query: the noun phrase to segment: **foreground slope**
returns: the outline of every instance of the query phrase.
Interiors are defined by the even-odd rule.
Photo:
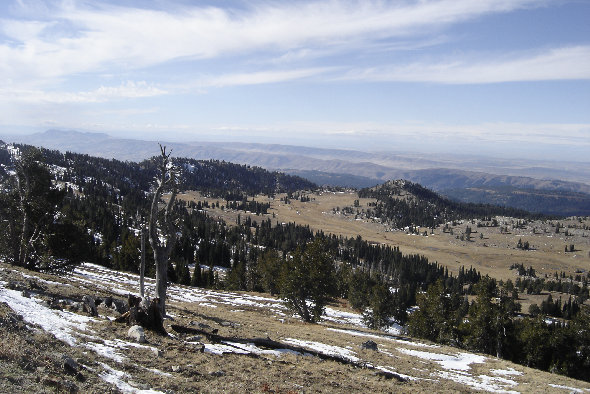
[[[303,324],[288,311],[280,300],[265,295],[207,290],[174,285],[169,288],[169,318],[165,324],[170,336],[161,336],[148,332],[146,344],[135,343],[126,337],[128,327],[112,321],[119,314],[101,305],[96,318],[76,309],[83,296],[124,298],[127,293],[137,293],[138,277],[132,274],[113,271],[100,266],[85,264],[66,277],[57,277],[25,271],[0,264],[0,331],[18,350],[5,343],[0,347],[0,370],[3,376],[0,392],[43,392],[58,389],[65,391],[103,392],[115,389],[125,392],[272,392],[330,391],[335,392],[385,392],[462,391],[481,390],[495,392],[590,392],[590,384],[528,368],[495,358],[413,340],[394,330],[387,334],[368,330],[362,326],[359,315],[334,305],[326,310],[326,318],[320,325]],[[172,324],[189,327],[235,339],[213,344],[206,336],[180,334],[171,328]],[[284,349],[270,349],[246,343],[248,338],[269,338],[285,345]],[[78,367],[74,373],[64,366],[64,357],[70,357]],[[292,351],[293,347],[304,348],[310,353],[325,355],[326,360],[300,352]],[[363,349],[361,345],[369,339],[377,343],[377,350]],[[153,291],[153,280],[147,280],[148,288]]]

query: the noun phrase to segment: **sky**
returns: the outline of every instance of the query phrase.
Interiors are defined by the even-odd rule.
[[[267,0],[227,1],[152,0],[78,1],[3,0],[0,4],[0,134],[33,133],[55,128],[108,133],[115,137],[185,141],[245,141],[375,150],[472,153],[493,156],[590,162],[590,0],[513,0],[271,1]]]

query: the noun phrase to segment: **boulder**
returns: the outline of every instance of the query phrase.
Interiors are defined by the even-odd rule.
[[[138,325],[133,325],[135,326],[130,327],[128,331],[127,336],[128,337],[139,343],[144,343],[146,342],[145,333],[143,327],[142,327]]]
[[[83,311],[88,313],[92,316],[98,316],[97,307],[96,308],[95,298],[91,296],[87,295],[85,295],[82,300],[83,304]]]
[[[74,360],[68,356],[63,354],[62,359],[62,367],[65,372],[69,374],[77,374],[80,368],[79,364]]]
[[[369,340],[363,343],[362,342],[361,348],[370,350],[377,351],[378,347],[377,343],[371,340]]]

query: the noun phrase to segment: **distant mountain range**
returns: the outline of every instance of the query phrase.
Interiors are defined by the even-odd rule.
[[[161,142],[172,150],[174,156],[198,159],[217,159],[235,163],[259,166],[271,170],[278,170],[304,177],[315,183],[359,188],[372,186],[393,179],[407,179],[461,201],[486,202],[551,214],[578,215],[590,215],[590,163],[564,162],[551,162],[499,159],[462,154],[452,155],[433,155],[403,152],[369,152],[271,144],[204,142]],[[123,160],[141,161],[159,153],[156,142],[111,137],[107,134],[57,130],[49,130],[45,132],[27,135],[5,135],[0,138],[8,142],[20,142],[49,148]]]

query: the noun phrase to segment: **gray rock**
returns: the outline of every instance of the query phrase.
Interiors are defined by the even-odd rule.
[[[88,313],[92,316],[98,316],[97,308],[96,306],[94,297],[87,295],[86,294],[83,298],[83,311]]]
[[[378,350],[378,344],[371,340],[369,340],[363,343],[362,343],[361,347],[362,349],[366,349],[376,351]]]
[[[128,331],[127,336],[132,339],[139,343],[144,343],[146,342],[145,333],[143,327],[142,327],[138,325],[133,325]]]
[[[80,367],[78,363],[67,355],[63,355],[62,358],[62,366],[65,372],[69,374],[75,374],[79,371]]]
[[[160,349],[156,348],[151,348],[152,351],[155,357],[160,357],[164,354],[163,353]]]
[[[122,300],[118,299],[112,299],[112,309],[121,314],[123,314],[129,310],[129,309],[126,302]]]
[[[186,337],[186,341],[189,342],[199,342],[201,340],[201,336],[197,335],[193,335],[195,336]]]
[[[208,375],[215,377],[220,377],[225,376],[225,372],[221,370],[216,371],[212,372]]]

